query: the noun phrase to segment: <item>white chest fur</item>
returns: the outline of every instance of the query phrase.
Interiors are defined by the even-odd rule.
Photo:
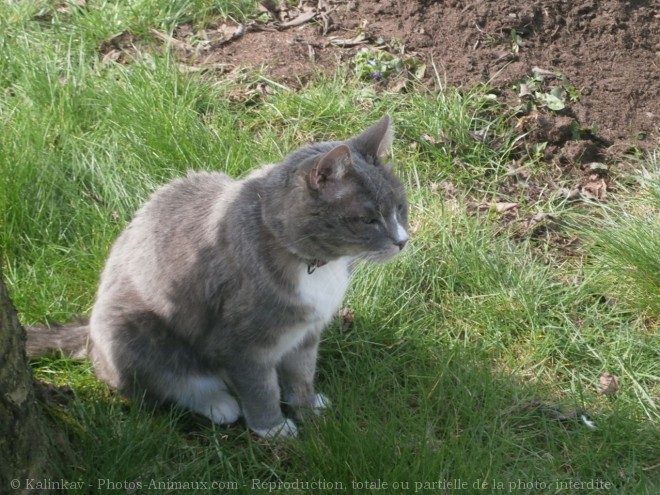
[[[303,303],[308,309],[308,315],[306,321],[292,327],[281,335],[276,345],[268,349],[267,354],[269,359],[277,361],[285,354],[298,346],[309,332],[320,332],[330,321],[340,307],[350,279],[348,268],[351,258],[342,258],[317,268],[309,275],[306,266],[301,268],[298,281],[298,295]]]
[[[327,324],[340,307],[349,283],[349,273],[348,266],[351,258],[344,257],[317,268],[310,275],[305,267],[299,275],[299,294],[302,301],[311,309],[310,319],[314,322],[323,325]]]

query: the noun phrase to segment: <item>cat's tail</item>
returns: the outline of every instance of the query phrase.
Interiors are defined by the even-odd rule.
[[[34,326],[26,328],[27,335],[26,350],[29,358],[35,358],[55,354],[61,354],[67,357],[75,359],[84,359],[88,356],[89,338],[89,321],[85,319],[80,319],[67,324],[47,327],[43,326]]]

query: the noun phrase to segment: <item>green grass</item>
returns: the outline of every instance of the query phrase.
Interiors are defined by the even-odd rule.
[[[326,415],[305,423],[301,440],[280,443],[257,440],[240,425],[218,428],[182,410],[148,411],[124,401],[94,378],[88,363],[45,358],[32,363],[37,378],[74,389],[74,399],[66,406],[47,406],[54,423],[70,439],[72,452],[52,461],[53,478],[83,482],[82,493],[111,488],[132,493],[183,493],[194,484],[218,482],[215,492],[321,493],[331,483],[349,493],[447,493],[467,482],[464,493],[491,493],[655,493],[660,489],[659,412],[660,380],[658,278],[660,175],[656,154],[630,164],[639,172],[604,205],[518,198],[523,212],[550,212],[564,220],[561,235],[578,238],[578,255],[566,256],[547,239],[518,235],[495,214],[475,215],[469,203],[495,200],[509,162],[515,158],[535,170],[543,167],[526,148],[506,108],[489,97],[487,88],[433,92],[420,87],[407,94],[380,93],[347,70],[319,76],[298,92],[275,88],[274,94],[244,104],[231,97],[260,76],[248,71],[218,79],[180,73],[170,54],[155,52],[127,65],[100,65],[99,43],[124,30],[147,37],[150,26],[169,31],[182,21],[203,24],[218,15],[245,16],[255,2],[87,2],[87,7],[39,20],[34,17],[52,2],[18,2],[0,5],[0,248],[7,285],[24,324],[67,320],[89,311],[108,247],[153,189],[191,168],[224,171],[237,177],[313,139],[340,139],[357,132],[389,111],[398,130],[394,156],[410,192],[412,241],[409,250],[392,264],[360,268],[345,304],[356,313],[352,326],[344,331],[338,321],[326,332],[321,351],[318,386],[334,403]],[[585,409],[599,428],[591,431],[581,421],[553,419],[552,410]],[[605,370],[619,377],[621,389],[612,396],[598,395],[598,379]],[[448,198],[434,186],[446,180],[457,186],[457,199]]]

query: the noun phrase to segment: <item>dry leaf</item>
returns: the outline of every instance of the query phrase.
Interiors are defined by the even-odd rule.
[[[455,186],[449,181],[443,181],[442,183],[438,183],[432,182],[430,186],[432,192],[437,193],[442,189],[445,193],[445,197],[455,198],[458,192]]]
[[[408,82],[407,77],[403,76],[396,78],[388,84],[388,88],[391,92],[396,93],[401,93],[405,88]]]
[[[532,91],[529,88],[527,84],[521,83],[519,92],[518,96],[521,98],[528,97],[532,97],[533,95]]]
[[[302,13],[294,19],[279,24],[279,27],[282,28],[294,27],[299,26],[313,19],[318,14],[314,11],[308,11]]]
[[[361,33],[351,40],[339,38],[334,38],[330,40],[330,43],[336,46],[346,48],[353,47],[358,45],[367,43],[367,36],[363,33]]]
[[[107,44],[115,48],[120,49],[133,44],[134,36],[130,31],[124,31],[121,32],[110,37]]]
[[[526,229],[533,229],[539,224],[547,219],[552,220],[557,220],[556,216],[552,214],[543,212],[538,212],[532,216],[527,222]]]
[[[279,20],[282,21],[285,19],[290,17],[289,10],[289,8],[286,0],[280,0],[277,8],[279,12]]]
[[[530,177],[530,173],[524,165],[519,167],[515,161],[507,166],[507,173],[504,175],[511,177],[515,177],[520,180],[527,181]]]
[[[604,200],[607,195],[607,185],[604,179],[599,180],[590,182],[582,186],[581,190],[582,196],[588,199]]]
[[[242,25],[237,26],[235,25],[228,25],[224,23],[218,28],[214,31],[207,32],[207,37],[209,41],[214,42],[224,42],[232,38],[234,34]]]
[[[422,137],[422,139],[433,145],[437,145],[441,143],[441,141],[440,141],[434,137],[428,134],[424,134],[420,137]]]
[[[116,49],[112,49],[104,55],[101,60],[101,66],[105,67],[111,63],[113,62],[117,62],[120,58],[122,54],[121,50]]]
[[[575,200],[580,198],[581,196],[580,190],[579,188],[575,188],[570,190],[567,188],[562,188],[559,193],[561,197],[565,198],[569,200]]]
[[[349,308],[343,308],[339,311],[339,315],[341,318],[341,331],[346,332],[350,329],[353,323],[355,314],[353,310]]]
[[[500,202],[496,202],[494,205],[495,211],[498,213],[503,213],[510,210],[518,207],[519,205],[518,203]]]
[[[604,372],[600,377],[599,382],[599,386],[598,390],[600,394],[605,395],[612,395],[618,392],[620,387],[619,383],[619,379],[615,376],[608,372]]]
[[[476,131],[468,131],[468,133],[472,139],[476,141],[485,142],[487,135],[487,131],[485,130],[478,130]]]
[[[194,51],[194,47],[187,43],[183,41],[177,39],[165,33],[159,31],[153,28],[148,31],[155,37],[165,43],[173,47],[174,49],[189,53]]]

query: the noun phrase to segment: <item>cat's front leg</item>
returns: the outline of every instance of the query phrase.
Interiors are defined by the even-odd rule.
[[[260,436],[269,438],[280,437],[297,437],[297,428],[291,420],[285,418],[282,413],[280,401],[280,390],[277,377],[277,371],[273,365],[242,356],[234,366],[227,367],[226,372],[240,400],[244,417],[248,427]]]
[[[329,400],[322,394],[315,393],[314,382],[318,352],[319,340],[319,332],[310,332],[305,338],[301,344],[284,355],[278,367],[283,402],[294,411],[295,416],[300,417],[311,412],[318,413],[330,404]]]

